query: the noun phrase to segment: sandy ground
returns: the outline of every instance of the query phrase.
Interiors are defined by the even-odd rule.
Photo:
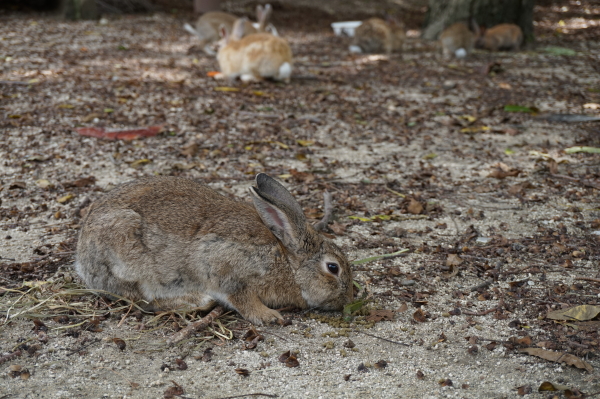
[[[302,31],[281,27],[295,54],[295,79],[288,85],[264,83],[249,86],[215,81],[205,75],[218,64],[194,49],[195,39],[182,33],[180,16],[157,15],[110,18],[105,25],[91,22],[65,23],[37,16],[3,15],[0,27],[0,129],[0,317],[0,380],[0,398],[143,398],[180,397],[192,398],[259,397],[310,398],[478,398],[549,397],[537,389],[545,380],[590,394],[600,391],[598,321],[564,322],[546,319],[547,311],[599,303],[599,155],[563,152],[571,146],[598,146],[598,122],[572,124],[551,122],[543,118],[553,113],[598,115],[599,92],[598,39],[581,40],[539,31],[539,44],[520,54],[478,52],[466,61],[443,61],[432,44],[410,38],[402,53],[389,56],[347,54],[347,39],[333,36],[326,28]],[[258,171],[279,177],[315,221],[322,217],[322,191],[332,191],[336,216],[328,233],[354,260],[409,249],[402,256],[356,265],[355,277],[368,299],[363,309],[340,325],[340,312],[285,312],[292,325],[259,327],[263,340],[248,350],[242,337],[250,327],[233,312],[191,339],[169,348],[164,340],[196,315],[142,315],[73,289],[82,288],[72,268],[76,236],[86,205],[117,184],[146,174],[179,175],[201,180],[225,194],[247,199],[247,188]],[[76,127],[136,128],[162,124],[164,132],[155,137],[126,141],[110,141],[77,135]],[[593,366],[592,372],[522,353],[527,346],[571,354]],[[299,367],[288,367],[277,359],[288,350],[296,354]],[[537,114],[505,112],[506,104],[537,108]],[[556,44],[577,51],[565,57],[543,49]],[[375,317],[386,309],[386,320]],[[224,84],[239,91],[222,91]],[[114,339],[125,341],[121,351]]]

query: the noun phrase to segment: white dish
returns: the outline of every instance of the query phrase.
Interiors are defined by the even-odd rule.
[[[330,25],[334,29],[334,34],[340,36],[344,34],[353,38],[355,29],[362,24],[362,21],[344,21],[342,22],[335,22]]]

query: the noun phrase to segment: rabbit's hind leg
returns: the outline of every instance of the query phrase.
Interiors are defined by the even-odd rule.
[[[158,298],[150,302],[148,309],[154,311],[179,310],[197,310],[206,311],[211,309],[217,304],[210,296],[200,293],[196,293],[172,298]]]

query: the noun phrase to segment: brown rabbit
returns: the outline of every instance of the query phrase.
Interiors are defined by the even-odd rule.
[[[286,40],[280,37],[265,33],[260,33],[243,36],[244,18],[236,21],[230,35],[225,29],[221,28],[222,42],[217,57],[221,71],[215,78],[220,79],[234,79],[238,77],[244,82],[257,81],[267,78],[289,82],[292,70],[292,52]]]
[[[379,18],[370,18],[356,28],[352,45],[349,50],[354,51],[368,53],[380,53],[384,52],[390,54],[391,52],[400,50],[405,39],[405,33],[403,27],[391,20],[387,22]]]
[[[120,185],[92,205],[82,225],[77,248],[76,270],[90,288],[105,291],[134,300],[146,300],[150,309],[209,308],[215,301],[236,310],[249,321],[259,324],[282,318],[274,308],[291,307],[339,310],[353,298],[352,273],[348,259],[338,246],[320,234],[308,223],[300,206],[289,192],[278,182],[265,174],[257,174],[255,187],[250,188],[253,204],[234,200],[223,196],[205,185],[180,177],[147,177]]]
[[[505,23],[497,25],[485,31],[482,37],[479,38],[476,43],[478,48],[483,48],[491,51],[510,50],[519,51],[523,38],[523,34],[521,29],[518,25]]]
[[[211,55],[215,55],[215,52],[211,49],[211,45],[220,39],[220,30],[223,26],[229,33],[233,28],[233,26],[238,17],[228,13],[216,11],[214,12],[208,12],[202,15],[198,20],[195,28],[188,24],[184,24],[184,29],[200,38],[200,45],[205,53]],[[243,31],[242,36],[259,32],[265,32],[269,30],[277,32],[268,21],[272,13],[272,8],[270,4],[266,4],[265,6],[257,5],[256,12],[257,22],[257,26],[246,19],[243,26]]]
[[[457,22],[447,28],[440,34],[439,39],[444,57],[448,58],[455,56],[458,58],[462,58],[469,54],[473,51],[476,39],[476,34],[470,30],[466,23],[462,22]]]

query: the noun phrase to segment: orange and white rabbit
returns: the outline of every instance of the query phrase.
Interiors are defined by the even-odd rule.
[[[221,26],[222,44],[218,52],[217,57],[221,72],[214,78],[221,79],[234,79],[238,77],[244,82],[259,81],[265,78],[289,82],[292,70],[292,51],[286,40],[268,33],[258,33],[244,36],[244,26],[247,21],[244,17],[235,22],[233,29],[230,33]]]
[[[478,39],[476,44],[478,48],[483,48],[491,51],[510,50],[519,51],[523,38],[523,34],[521,28],[515,24],[503,23],[486,30],[484,34]]]

